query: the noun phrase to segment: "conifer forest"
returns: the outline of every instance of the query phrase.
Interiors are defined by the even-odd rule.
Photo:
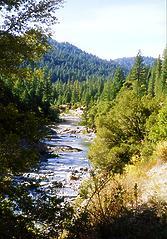
[[[68,42],[60,43],[52,39],[50,26],[58,22],[56,11],[64,5],[64,0],[40,0],[36,1],[26,0],[0,0],[0,9],[3,17],[1,22],[0,35],[0,239],[146,239],[167,239],[167,89],[167,48],[156,58],[143,56],[141,51],[136,52],[136,56],[113,60],[105,60],[81,50]],[[64,146],[59,147],[59,151],[53,151],[53,145],[47,144],[54,132],[55,142],[59,139],[54,128],[63,123],[62,115],[69,115],[78,111],[81,112],[76,128],[82,127],[83,137],[91,136],[86,156],[90,166],[80,167],[80,171],[85,172],[87,176],[80,183],[76,196],[71,200],[57,193],[57,188],[62,187],[62,183],[56,181],[49,191],[43,189],[40,176],[35,178],[27,176],[26,181],[24,176],[38,171],[42,162],[46,165],[49,159],[58,161],[56,170],[61,172],[60,163],[65,150],[79,152],[80,149]],[[71,182],[80,180],[76,169],[70,177]],[[79,136],[73,131],[73,140]]]

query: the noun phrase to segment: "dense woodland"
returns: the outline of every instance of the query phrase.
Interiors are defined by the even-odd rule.
[[[103,60],[93,55],[87,53],[72,45],[68,43],[59,43],[55,40],[49,39],[49,44],[51,48],[44,56],[41,61],[40,60],[39,66],[44,67],[46,67],[49,72],[51,76],[51,80],[54,82],[58,80],[60,80],[64,82],[77,80],[82,81],[94,77],[92,76],[105,77],[112,76],[114,71],[116,67],[115,61],[111,61]]]
[[[121,172],[124,166],[131,161],[133,157],[142,158],[149,158],[152,154],[157,144],[161,141],[165,140],[166,136],[165,116],[166,106],[166,89],[167,91],[166,74],[167,52],[165,49],[163,59],[158,58],[152,68],[148,69],[143,63],[142,56],[138,52],[135,63],[125,81],[121,82],[115,95],[108,99],[100,99],[98,103],[95,104],[87,110],[87,122],[90,126],[95,125],[97,132],[96,142],[93,144],[90,152],[90,156],[95,164],[105,168],[106,167],[115,172]],[[112,87],[106,87],[110,89],[110,95],[111,93]]]
[[[60,80],[64,82],[77,80],[79,81],[83,81],[94,78],[104,78],[102,79],[112,78],[117,68],[121,67],[126,76],[134,64],[135,57],[123,58],[109,61],[101,59],[96,56],[89,54],[82,50],[67,42],[63,43],[60,43],[52,39],[49,39],[48,42],[50,46],[50,50],[46,53],[40,61],[38,65],[46,70],[50,75],[52,82],[56,82],[56,81]],[[143,57],[144,63],[149,66],[153,65],[155,59],[152,57]]]
[[[144,58],[139,51],[132,66],[126,61],[105,61],[84,52],[67,43],[60,44],[55,41],[50,40],[48,45],[47,27],[56,21],[53,12],[60,7],[63,1],[40,1],[35,4],[28,0],[4,1],[0,2],[0,9],[4,11],[5,19],[0,31],[0,185],[0,238],[4,239],[19,238],[58,238],[75,239],[144,238],[166,239],[166,227],[167,223],[166,202],[157,197],[143,204],[140,200],[140,190],[138,190],[141,178],[138,171],[143,172],[158,162],[162,163],[166,162],[167,154],[167,49],[165,49],[163,55],[155,60],[151,58]],[[96,137],[89,151],[89,158],[94,168],[89,179],[81,187],[80,196],[73,207],[63,202],[63,198],[50,197],[38,189],[38,181],[33,181],[17,183],[16,177],[37,167],[42,156],[46,153],[46,147],[40,142],[48,132],[48,125],[59,120],[59,107],[63,104],[72,107],[80,107],[84,109],[83,113],[82,124],[96,133]],[[30,195],[30,190],[38,190],[35,198]],[[44,23],[43,30],[40,23]],[[78,209],[79,205],[83,206]],[[31,24],[35,21],[35,25]]]

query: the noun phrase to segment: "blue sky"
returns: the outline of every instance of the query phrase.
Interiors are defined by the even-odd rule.
[[[54,37],[58,42],[66,41],[88,52],[105,59],[113,59],[125,56],[127,57],[136,55],[139,49],[141,50],[143,55],[152,56],[156,57],[163,52],[166,44],[166,0],[66,0],[63,8],[57,11],[57,15],[60,23],[54,27]]]

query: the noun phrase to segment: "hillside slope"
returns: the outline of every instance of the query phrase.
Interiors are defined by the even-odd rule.
[[[114,60],[115,64],[119,65],[126,70],[128,71],[126,72],[129,72],[134,64],[135,61],[135,57],[122,57],[124,58],[119,58]],[[155,61],[155,58],[151,57],[149,57],[145,56],[147,57],[143,57],[143,63],[148,66],[152,66]]]
[[[121,67],[126,74],[128,73],[132,66],[134,62],[134,58],[123,58],[109,61],[101,59],[95,55],[89,54],[85,52],[71,44],[66,42],[64,43],[60,43],[52,39],[48,40],[51,46],[51,48],[49,52],[44,55],[43,59],[39,62],[40,67],[45,67],[51,76],[52,82],[59,80],[65,82],[69,80],[76,80],[83,81],[90,78],[94,78],[98,77],[105,78],[111,78],[114,74],[117,67]],[[153,58],[144,57],[146,64],[151,65],[155,59]]]
[[[94,77],[112,77],[117,67],[117,64],[116,64],[112,61],[103,60],[91,54],[89,54],[72,45],[68,43],[58,43],[57,41],[51,40],[50,39],[50,43],[52,47],[50,51],[46,54],[45,55],[40,63],[40,66],[45,67],[47,67],[52,77],[51,77],[53,82],[54,82],[60,79],[61,81],[76,80],[83,81],[89,78]]]

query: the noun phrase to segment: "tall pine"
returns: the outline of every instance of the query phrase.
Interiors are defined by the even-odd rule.
[[[134,91],[136,92],[138,96],[142,96],[147,93],[148,86],[147,77],[147,73],[148,71],[143,61],[143,57],[141,55],[140,51],[139,51],[135,59],[135,62],[128,77],[128,82],[131,82],[133,86]]]
[[[161,77],[162,65],[162,61],[160,57],[161,56],[159,56],[156,62],[155,71],[155,88],[154,86],[155,90],[155,96],[157,97],[161,96],[163,89],[162,79]]]

